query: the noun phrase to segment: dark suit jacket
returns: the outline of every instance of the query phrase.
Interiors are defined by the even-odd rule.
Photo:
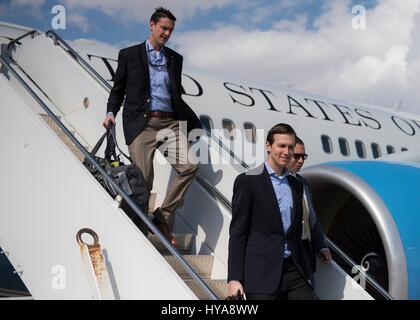
[[[302,205],[303,187],[301,182],[290,174],[287,178],[292,192],[293,201],[292,222],[286,235],[283,229],[282,219],[274,189],[268,172],[263,165],[237,177],[234,184],[232,204],[232,220],[230,226],[228,269],[228,281],[235,280],[242,282],[246,293],[257,293],[272,294],[278,289],[282,274],[284,247],[286,240],[292,253],[292,258],[302,275],[308,274],[303,270],[305,266],[302,256]]]
[[[144,43],[123,49],[119,53],[117,70],[114,79],[114,85],[110,93],[107,105],[107,112],[113,112],[116,117],[125,96],[123,112],[123,128],[127,146],[131,143],[143,129],[147,121],[145,114],[148,109],[148,105],[150,101],[150,82],[149,67],[147,58],[145,41]],[[201,128],[200,122],[196,115],[186,103],[182,99],[181,94],[182,90],[181,83],[182,65],[183,59],[181,55],[166,46],[165,48],[172,100],[172,106],[177,120],[184,120],[188,121],[188,132],[196,128]]]
[[[311,240],[309,246],[304,254],[305,256],[305,261],[308,265],[306,269],[309,271],[308,277],[311,281],[312,284],[314,284],[314,280],[313,275],[316,271],[316,258],[322,249],[328,248],[327,243],[326,245],[324,234],[320,225],[317,215],[313,206],[313,199],[311,190],[308,183],[304,177],[298,174],[295,174],[297,178],[301,181],[303,185],[305,190],[309,208],[309,219],[311,235]]]

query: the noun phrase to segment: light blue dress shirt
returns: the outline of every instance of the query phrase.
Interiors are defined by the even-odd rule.
[[[167,68],[167,60],[165,54],[163,46],[160,51],[156,53],[148,38],[145,42],[146,46],[146,53],[149,66],[150,82],[150,103],[148,111],[156,111],[173,112],[171,105],[171,100],[170,85],[169,76]],[[107,115],[112,115],[114,116],[113,112],[108,112]]]
[[[167,66],[167,60],[165,56],[165,52],[163,46],[159,52],[156,52],[148,39],[146,41],[146,49],[148,62],[149,66],[150,82],[150,100],[149,111],[156,111],[173,112],[171,105],[171,101],[170,84],[168,71]]]
[[[291,224],[291,220],[293,205],[293,199],[291,189],[287,177],[289,173],[285,167],[281,175],[279,177],[266,160],[265,162],[265,166],[270,176],[271,181],[276,195],[277,201],[280,211],[283,225],[284,233],[286,234]],[[284,257],[290,257],[291,253],[287,246],[287,241],[285,245]]]

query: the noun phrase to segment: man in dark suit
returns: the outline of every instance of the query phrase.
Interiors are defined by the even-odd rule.
[[[118,112],[125,97],[123,112],[123,127],[126,143],[133,161],[137,164],[144,175],[150,191],[153,187],[153,161],[155,150],[159,148],[178,174],[168,189],[166,196],[161,206],[154,211],[156,225],[174,245],[175,241],[171,232],[174,219],[175,210],[183,204],[184,196],[190,185],[198,169],[197,161],[187,154],[190,146],[186,136],[191,130],[201,128],[200,122],[196,115],[182,99],[181,75],[183,58],[175,51],[165,46],[175,26],[176,17],[168,10],[161,7],[155,10],[150,19],[150,35],[146,41],[138,45],[123,49],[119,53],[117,70],[114,79],[114,85],[110,93],[107,106],[107,115],[102,124],[107,127],[111,121],[115,124],[115,117]]]
[[[302,254],[307,265],[306,271],[310,273],[307,275],[313,288],[315,286],[313,274],[316,272],[316,257],[319,256],[322,262],[326,263],[331,260],[331,254],[325,241],[325,238],[316,214],[313,203],[312,193],[308,184],[304,177],[298,174],[308,156],[305,151],[305,146],[303,141],[298,137],[296,137],[296,144],[293,155],[290,159],[287,166],[288,171],[301,181],[304,187],[303,208],[303,229],[302,240],[304,249]]]
[[[271,128],[267,136],[266,147],[268,157],[264,164],[237,177],[234,184],[232,204],[232,220],[230,226],[229,255],[228,262],[228,287],[229,295],[236,295],[237,291],[246,293],[247,299],[252,300],[304,299],[308,300],[317,299],[308,280],[302,253],[302,207],[303,187],[300,181],[288,173],[286,166],[294,151],[296,134],[291,126],[282,123]]]

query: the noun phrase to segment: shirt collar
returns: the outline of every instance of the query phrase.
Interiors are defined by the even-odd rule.
[[[289,172],[287,168],[285,166],[284,168],[281,175],[279,177],[277,174],[272,168],[268,162],[269,161],[265,161],[265,166],[270,176],[274,175],[282,179],[288,176],[286,175],[289,175]]]
[[[148,52],[155,51],[148,37],[145,42],[146,42],[146,49]],[[164,53],[164,47],[162,47],[158,53],[159,54]]]

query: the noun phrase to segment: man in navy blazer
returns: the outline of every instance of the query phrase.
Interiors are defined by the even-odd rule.
[[[187,148],[182,149],[183,144],[178,142],[187,140],[186,134],[192,130],[202,128],[197,116],[183,100],[182,95],[181,79],[183,58],[180,54],[165,46],[170,37],[175,26],[175,16],[167,9],[160,7],[155,10],[150,19],[150,35],[146,41],[138,45],[123,49],[119,52],[118,65],[114,79],[114,85],[110,93],[107,105],[107,113],[102,125],[107,127],[110,122],[115,123],[115,118],[124,100],[124,105],[122,117],[125,140],[132,158],[142,171],[150,191],[152,190],[154,177],[153,160],[156,149],[160,149],[177,173],[176,177],[171,185],[161,206],[154,211],[156,225],[164,234],[169,239],[175,244],[171,231],[176,209],[182,206],[184,197],[198,169],[198,164],[196,160],[192,161],[188,154],[190,143],[186,143]],[[186,130],[182,130],[183,123]]]
[[[308,277],[312,286],[315,287],[314,274],[316,271],[316,257],[318,256],[324,264],[325,263],[330,262],[332,257],[327,245],[325,241],[325,237],[318,219],[314,208],[312,192],[306,179],[298,173],[301,169],[308,155],[305,151],[305,146],[303,140],[296,136],[296,144],[293,155],[289,161],[287,167],[290,173],[302,182],[304,189],[303,214],[303,230],[302,239],[304,248],[303,253],[304,259],[307,266],[306,270],[309,272]]]
[[[264,164],[237,177],[234,184],[232,204],[232,220],[230,226],[228,269],[228,290],[230,296],[236,295],[238,291],[246,294],[247,299],[252,300],[304,299],[309,300],[317,299],[308,280],[302,253],[302,212],[303,184],[295,177],[291,176],[285,167],[293,154],[296,141],[296,135],[292,127],[287,124],[282,123],[271,128],[267,136],[266,147],[268,157]]]

